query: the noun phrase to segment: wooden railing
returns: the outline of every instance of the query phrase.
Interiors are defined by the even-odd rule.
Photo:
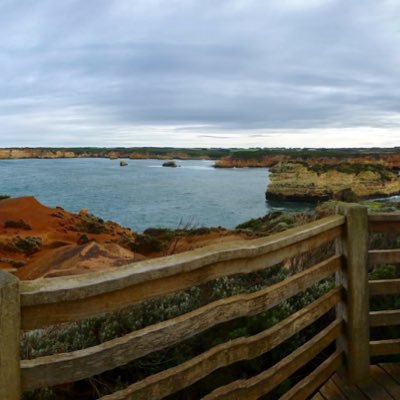
[[[350,385],[366,378],[369,364],[369,318],[373,326],[399,321],[398,311],[373,313],[368,313],[368,289],[374,294],[399,292],[399,282],[373,282],[368,285],[367,268],[368,246],[368,216],[365,208],[357,205],[347,205],[338,210],[338,214],[264,238],[215,245],[176,255],[137,263],[106,272],[31,281],[19,281],[8,272],[0,272],[0,399],[19,399],[23,391],[77,381],[108,371],[156,351],[175,345],[214,326],[237,318],[252,316],[268,310],[325,279],[336,276],[336,284],[329,292],[270,328],[252,336],[238,338],[216,346],[182,364],[146,378],[103,398],[108,400],[125,399],[160,399],[188,387],[219,369],[240,361],[249,360],[267,353],[329,312],[336,311],[334,320],[315,336],[267,370],[249,379],[235,381],[209,393],[204,399],[255,399],[268,393],[336,342],[336,350],[330,352],[315,370],[284,394],[282,399],[305,399],[336,370],[342,368]],[[336,254],[326,255],[322,261],[278,283],[252,293],[237,295],[212,302],[178,317],[149,326],[126,335],[86,349],[20,361],[19,350],[20,332],[88,318],[168,294],[188,289],[220,277],[261,271],[292,257],[304,254],[332,241],[336,242]],[[400,225],[400,217],[371,217],[371,229],[384,229],[388,226]],[[370,252],[370,262],[377,263],[398,260],[399,253],[395,251]],[[371,354],[386,354],[399,348],[397,342],[371,343]]]
[[[371,233],[386,233],[384,234],[400,233],[400,214],[383,214],[381,215],[373,215],[368,218],[370,222],[369,227]],[[384,327],[400,325],[400,309],[393,310],[369,311],[370,327]],[[371,280],[369,283],[370,296],[400,295],[400,279],[386,279],[384,280]],[[377,250],[369,250],[369,267],[371,268],[377,265],[386,264],[400,264],[400,249],[381,249]],[[389,355],[400,354],[400,339],[386,339],[384,340],[374,340],[370,342],[370,346],[371,356],[385,356]]]

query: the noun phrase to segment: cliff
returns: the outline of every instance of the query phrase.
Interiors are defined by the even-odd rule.
[[[219,168],[268,168],[283,162],[300,163],[305,163],[310,166],[327,165],[334,166],[344,164],[361,164],[370,165],[370,164],[383,166],[389,168],[400,168],[400,153],[396,152],[392,153],[377,152],[354,154],[349,151],[348,154],[344,153],[340,155],[333,155],[329,154],[325,155],[302,154],[298,155],[293,151],[288,151],[287,154],[266,155],[252,158],[251,154],[244,157],[235,155],[221,158],[215,162],[214,167]]]
[[[266,198],[270,200],[309,201],[322,201],[334,198],[341,200],[351,200],[384,197],[400,194],[400,179],[397,171],[379,165],[363,164],[342,164],[335,166],[318,164],[311,166],[305,163],[295,163],[289,162],[279,164],[270,169],[270,181],[266,193]]]
[[[190,159],[217,159],[229,154],[229,150],[223,149],[191,149],[157,148],[2,148],[0,151],[0,159],[27,159],[32,158],[36,159],[73,158],[106,158],[115,159],[119,158],[142,159],[158,159],[162,160],[179,159],[183,160]]]

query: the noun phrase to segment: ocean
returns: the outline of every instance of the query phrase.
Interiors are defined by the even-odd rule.
[[[178,168],[162,167],[163,160],[127,160],[128,166],[120,167],[119,160],[88,158],[86,159],[46,159],[0,160],[0,193],[12,196],[34,196],[43,204],[50,207],[60,206],[69,211],[77,212],[85,207],[92,213],[106,220],[111,220],[140,232],[149,227],[161,227],[172,228],[187,227],[220,226],[231,228],[249,219],[263,216],[275,208],[265,200],[265,192],[268,182],[268,169],[216,169],[212,167],[214,161],[202,160],[177,160]],[[295,209],[300,208],[296,205],[290,205]],[[279,204],[274,207],[281,208]]]

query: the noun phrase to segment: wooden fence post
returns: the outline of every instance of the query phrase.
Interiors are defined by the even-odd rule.
[[[345,371],[347,383],[353,385],[364,382],[368,379],[370,358],[369,341],[369,297],[368,274],[368,213],[366,207],[356,204],[341,204],[337,211],[345,216],[346,220],[344,236],[339,246],[345,260],[343,269],[337,275],[337,282],[342,284],[345,290],[345,299],[338,309],[338,312],[345,321],[345,331],[339,342],[346,354],[346,360]]]
[[[15,400],[19,400],[21,396],[20,369],[20,351],[19,347],[20,335],[20,307],[19,280],[14,276],[7,272],[0,270],[0,399]]]

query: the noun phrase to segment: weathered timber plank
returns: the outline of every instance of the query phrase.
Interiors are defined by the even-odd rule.
[[[305,378],[299,382],[284,395],[279,400],[303,400],[307,399],[309,395],[313,393],[320,385],[327,381],[332,374],[337,371],[342,362],[341,357],[342,353],[340,351],[336,351],[322,363],[311,373]]]
[[[383,295],[400,294],[400,279],[390,279],[386,280],[377,280],[369,281],[369,287],[370,295]]]
[[[360,389],[355,386],[349,386],[340,378],[339,374],[334,374],[332,378],[333,382],[337,385],[349,400],[368,400],[368,399],[360,390]]]
[[[368,219],[370,223],[381,222],[400,222],[400,215],[399,211],[394,213],[386,213],[372,214],[368,215]]]
[[[388,233],[392,234],[395,233],[400,233],[400,223],[395,221],[380,221],[382,222],[376,221],[378,222],[370,222],[369,225],[369,232],[372,233]]]
[[[387,233],[400,232],[400,214],[398,213],[393,214],[389,213],[385,214],[377,214],[369,215],[369,225],[368,227],[370,232],[378,232]]]
[[[370,373],[373,379],[386,389],[386,391],[395,399],[400,399],[400,384],[395,380],[383,369],[380,366],[374,365],[370,367]]]
[[[382,311],[373,311],[369,313],[370,322],[370,326],[374,327],[379,326],[389,326],[400,325],[400,310],[386,310]]]
[[[353,384],[364,381],[368,376],[368,370],[370,357],[369,352],[369,292],[367,263],[368,259],[368,219],[367,208],[358,204],[344,204],[339,207],[339,212],[346,216],[346,221],[345,230],[342,242],[342,249],[345,260],[344,267],[341,272],[337,277],[337,281],[342,283],[346,290],[346,300],[337,311],[338,317],[346,320],[346,330],[337,343],[343,347],[346,355],[346,378],[349,384]],[[339,314],[340,310],[343,314]]]
[[[320,389],[320,393],[326,398],[330,400],[347,400],[347,398],[339,388],[333,381],[334,380],[328,380]]]
[[[234,399],[239,400],[249,400],[256,399],[269,392],[312,359],[337,338],[342,328],[342,321],[336,320],[306,343],[269,369],[252,378],[245,380],[238,380],[215,390],[203,398],[205,400],[221,399],[228,400]]]
[[[214,371],[240,361],[255,358],[267,352],[315,321],[335,306],[339,302],[341,295],[340,289],[334,289],[320,298],[269,329],[251,337],[239,338],[217,346],[198,356],[180,365],[149,377],[109,396],[104,397],[104,399],[111,400],[131,399],[138,400],[158,400],[185,388],[208,375]]]
[[[399,264],[400,262],[400,249],[387,249],[383,250],[369,250],[368,255],[368,262],[369,266],[377,265],[382,264]]]
[[[213,264],[188,272],[183,272],[176,275],[145,282],[137,285],[127,287],[123,289],[86,298],[85,300],[76,300],[22,307],[22,329],[33,329],[58,323],[74,321],[91,317],[106,312],[114,311],[139,302],[189,288],[222,276],[227,276],[239,273],[248,273],[263,269],[276,264],[289,257],[305,252],[337,237],[340,233],[340,227],[334,229],[284,248],[250,259],[239,259]]]
[[[393,379],[399,383],[400,383],[400,366],[399,364],[387,363],[383,363],[378,365],[385,370]]]
[[[208,246],[187,252],[156,259],[148,260],[125,266],[107,272],[84,274],[72,277],[55,278],[21,282],[21,305],[27,306],[83,299],[89,297],[123,289],[141,283],[196,270],[212,264],[241,259],[243,260],[260,256],[297,244],[317,236],[326,236],[329,240],[329,232],[333,230],[336,234],[340,234],[340,228],[344,223],[344,216],[330,216],[317,221],[287,230],[283,232],[266,237],[252,240],[245,240]],[[229,275],[229,267],[225,273]]]
[[[19,400],[21,395],[20,372],[19,344],[20,330],[20,313],[19,290],[19,282],[17,278],[10,274],[0,270],[0,399],[15,400]]]
[[[315,283],[335,273],[341,265],[341,257],[335,256],[283,281],[257,292],[239,295],[216,301],[184,315],[145,328],[87,349],[22,361],[22,383],[25,390],[79,380],[109,370],[150,353],[178,343],[220,323],[240,317],[253,315],[271,308],[311,286]],[[337,302],[337,290],[332,295]]]
[[[374,356],[379,356],[395,354],[400,354],[400,339],[387,339],[389,340],[371,341],[370,343],[370,347],[371,355]]]
[[[379,384],[376,381],[371,378],[369,378],[365,383],[361,383],[358,385],[359,387],[363,392],[369,400],[394,400],[392,396]]]
[[[312,400],[325,400],[325,399],[320,393],[316,393],[311,399]]]

